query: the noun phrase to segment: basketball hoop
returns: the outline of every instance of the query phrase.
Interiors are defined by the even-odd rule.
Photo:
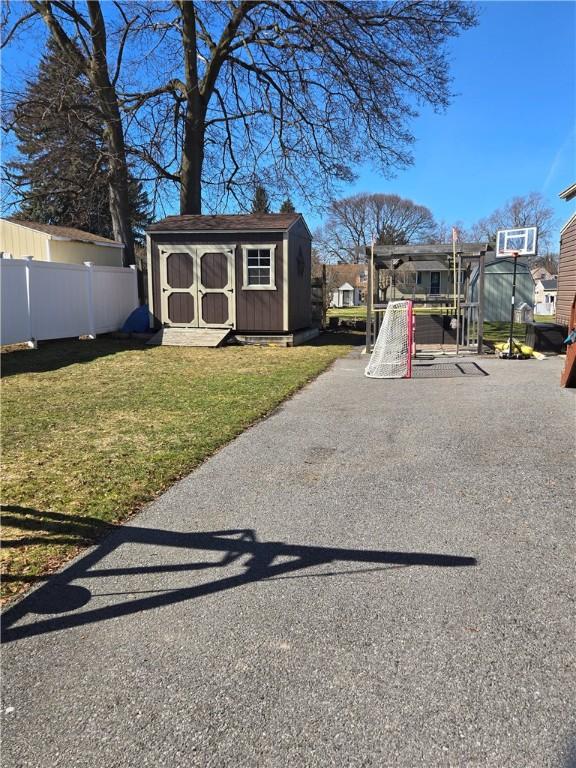
[[[500,230],[497,232],[496,243],[496,258],[504,258],[511,257],[516,259],[521,256],[530,256],[536,254],[537,242],[537,227],[516,227],[518,228]]]
[[[514,350],[518,345],[513,336],[514,332],[514,319],[516,284],[517,268],[517,261],[520,256],[530,256],[536,254],[537,244],[537,227],[518,227],[513,229],[499,230],[497,233],[496,244],[496,258],[512,258],[514,265],[512,283],[510,327],[508,353],[510,359],[515,355]]]

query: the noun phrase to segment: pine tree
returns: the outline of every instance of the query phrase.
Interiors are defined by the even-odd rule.
[[[286,198],[282,204],[281,208],[280,209],[280,213],[295,213],[295,207],[290,198]]]
[[[102,123],[98,116],[88,83],[53,41],[49,40],[35,79],[28,82],[23,96],[13,109],[14,127],[20,159],[9,164],[8,175],[20,200],[17,216],[29,220],[56,225],[74,227],[113,239]],[[140,239],[142,229],[150,220],[150,205],[147,194],[140,182],[131,176],[129,201],[134,239]]]
[[[254,196],[252,204],[252,213],[270,213],[270,204],[267,192],[265,188],[262,185],[258,184],[255,188]]]

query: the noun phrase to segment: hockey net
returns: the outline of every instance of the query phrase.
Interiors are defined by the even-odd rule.
[[[365,376],[379,378],[411,378],[412,330],[412,301],[395,301],[388,304],[369,362],[365,370]]]

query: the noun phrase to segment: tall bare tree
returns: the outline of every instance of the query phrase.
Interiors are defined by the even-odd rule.
[[[385,175],[412,162],[410,126],[420,103],[442,110],[451,99],[446,41],[476,24],[474,5],[458,0],[338,0],[244,0],[107,3],[105,15],[98,0],[87,0],[85,6],[69,0],[31,1],[21,18],[25,23],[32,13],[42,18],[64,51],[75,58],[93,86],[105,126],[109,157],[110,204],[117,237],[130,245],[126,213],[127,155],[140,161],[143,177],[180,194],[180,213],[201,213],[203,201],[212,209],[223,209],[233,202],[244,211],[249,207],[254,178],[260,179],[278,202],[292,192],[306,201],[333,193],[339,182],[353,180],[355,167],[368,156]]]
[[[322,2],[318,0],[241,0],[237,2],[187,2],[176,0],[171,14],[165,3],[146,3],[139,7],[148,20],[140,28],[143,35],[158,31],[162,36],[161,57],[155,76],[160,86],[123,93],[123,103],[133,116],[132,150],[151,166],[160,181],[180,185],[180,213],[201,213],[203,197],[214,208],[221,208],[232,199],[244,210],[249,206],[253,178],[260,178],[279,200],[295,189],[304,200],[333,189],[336,183],[353,179],[355,165],[365,159],[368,148],[376,166],[386,173],[411,163],[410,145],[413,139],[409,126],[420,101],[442,110],[451,98],[445,41],[476,23],[474,6],[454,0],[422,0]]]
[[[354,196],[332,201],[328,208],[328,217],[325,225],[319,236],[324,252],[333,259],[340,261],[357,262],[365,258],[365,246],[374,241],[378,244],[405,244],[411,242],[424,242],[430,240],[436,230],[436,226],[433,215],[428,208],[393,194],[359,194]]]
[[[18,207],[16,214],[19,218],[50,224],[75,227],[109,238],[114,236],[110,212],[107,172],[107,154],[103,139],[102,122],[90,87],[85,76],[78,72],[73,61],[69,61],[53,39],[49,38],[47,46],[34,77],[28,80],[9,108],[5,105],[5,123],[11,126],[17,143],[18,157],[3,164],[4,182]],[[131,230],[135,238],[141,240],[143,227],[149,222],[149,202],[141,183],[130,177],[128,202]]]
[[[102,124],[106,155],[109,202],[114,238],[124,243],[124,257],[127,264],[134,263],[134,245],[130,222],[129,204],[130,190],[124,131],[116,87],[119,76],[127,36],[136,19],[128,19],[120,3],[114,3],[123,21],[120,42],[117,48],[113,71],[108,65],[108,33],[100,2],[96,0],[87,0],[85,15],[78,10],[76,3],[63,0],[48,2],[30,0],[27,11],[20,16],[6,36],[4,46],[20,26],[36,15],[44,21],[51,37],[60,48],[66,60],[89,80]]]
[[[546,252],[551,247],[551,239],[555,222],[554,212],[542,194],[537,192],[532,192],[526,195],[514,197],[487,217],[478,221],[471,229],[473,237],[480,241],[495,242],[497,230],[518,227],[538,226],[539,252]]]

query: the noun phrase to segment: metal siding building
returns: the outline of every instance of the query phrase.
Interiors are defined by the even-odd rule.
[[[485,265],[484,292],[484,320],[491,322],[501,322],[510,320],[511,303],[514,263],[512,259],[499,259]],[[516,309],[524,303],[532,308],[534,304],[534,294],[535,284],[527,264],[519,259],[517,266],[515,303]],[[478,281],[479,273],[476,269],[471,276],[470,285],[470,299],[473,303],[478,301]]]

